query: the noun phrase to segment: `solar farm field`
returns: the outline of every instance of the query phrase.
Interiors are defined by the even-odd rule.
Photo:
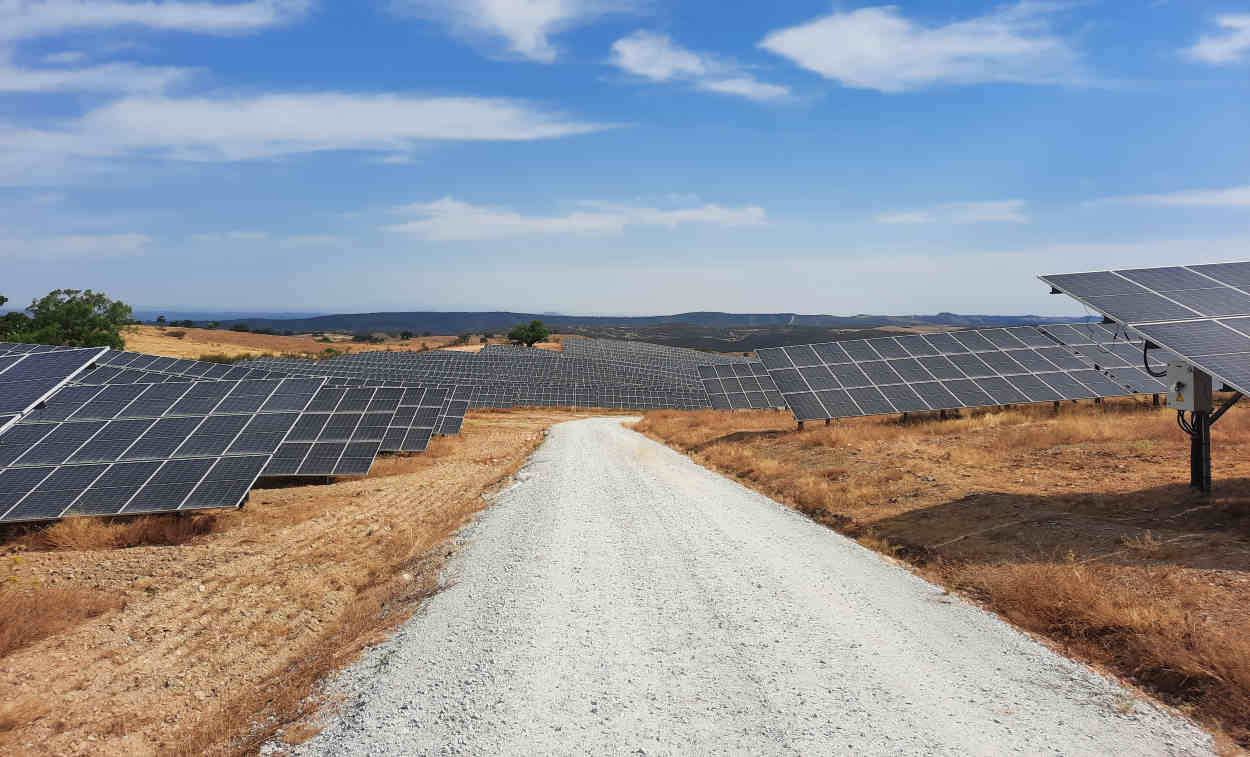
[[[907,563],[924,577],[983,604],[1023,628],[1191,713],[1231,743],[1250,740],[1250,642],[1241,631],[1250,623],[1246,599],[1250,581],[1250,409],[1235,406],[1213,431],[1221,489],[1209,499],[1183,484],[1190,444],[1175,428],[1175,411],[1151,408],[1148,400],[1107,400],[1101,405],[1034,406],[998,411],[965,411],[958,419],[901,423],[894,418],[855,418],[797,433],[790,412],[649,412],[636,429],[870,547]]]

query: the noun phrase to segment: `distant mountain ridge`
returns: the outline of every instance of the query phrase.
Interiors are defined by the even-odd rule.
[[[504,331],[519,323],[540,320],[557,330],[627,329],[678,326],[714,329],[780,329],[791,328],[868,329],[884,326],[933,326],[978,327],[1081,322],[1098,319],[1088,317],[1070,318],[1029,315],[964,315],[945,312],[932,315],[911,315],[895,316],[862,314],[850,316],[787,313],[745,314],[707,311],[651,316],[618,317],[614,316],[580,316],[499,311],[489,312],[465,312],[417,311],[322,315],[313,317],[216,319],[225,328],[242,322],[253,329],[266,328],[304,333],[317,331],[384,332],[410,331],[420,333],[448,334],[494,332]]]

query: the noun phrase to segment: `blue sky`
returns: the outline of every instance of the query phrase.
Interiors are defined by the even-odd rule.
[[[1250,258],[1250,7],[1243,2],[910,2],[886,5],[796,1],[773,4],[615,0],[440,0],[192,2],[0,0],[0,291],[18,305],[57,287],[95,288],[134,304],[199,310],[312,311],[500,309],[643,315],[704,309],[746,312],[1080,314],[1070,299],[1048,296],[1037,273]]]

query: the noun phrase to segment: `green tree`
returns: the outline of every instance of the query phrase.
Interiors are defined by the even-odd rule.
[[[551,334],[550,329],[537,319],[527,325],[522,324],[515,327],[508,333],[508,339],[515,344],[523,344],[531,347],[535,344],[546,340]]]
[[[248,324],[242,323],[236,323],[231,326],[230,330],[238,332],[246,332],[250,331]]]
[[[155,323],[159,326],[164,326],[166,323],[166,317],[163,315],[159,315],[156,319]]]
[[[415,335],[412,331],[402,331],[400,335],[400,340],[407,341],[413,339]]]
[[[0,323],[0,329],[6,340],[30,343],[82,347],[106,346],[123,350],[124,344],[120,330],[134,319],[131,307],[122,302],[109,299],[105,294],[88,290],[58,289],[33,302],[26,310],[31,315],[9,314]]]

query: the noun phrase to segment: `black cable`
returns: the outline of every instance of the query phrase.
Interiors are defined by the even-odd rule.
[[[1181,410],[1177,410],[1177,419],[1178,425],[1184,433],[1192,437],[1195,432],[1195,428],[1190,421],[1185,420],[1185,411]]]
[[[1145,369],[1149,375],[1158,378],[1167,377],[1167,371],[1157,372],[1151,369],[1148,358],[1148,343],[1144,339],[1143,344],[1143,362]]]

